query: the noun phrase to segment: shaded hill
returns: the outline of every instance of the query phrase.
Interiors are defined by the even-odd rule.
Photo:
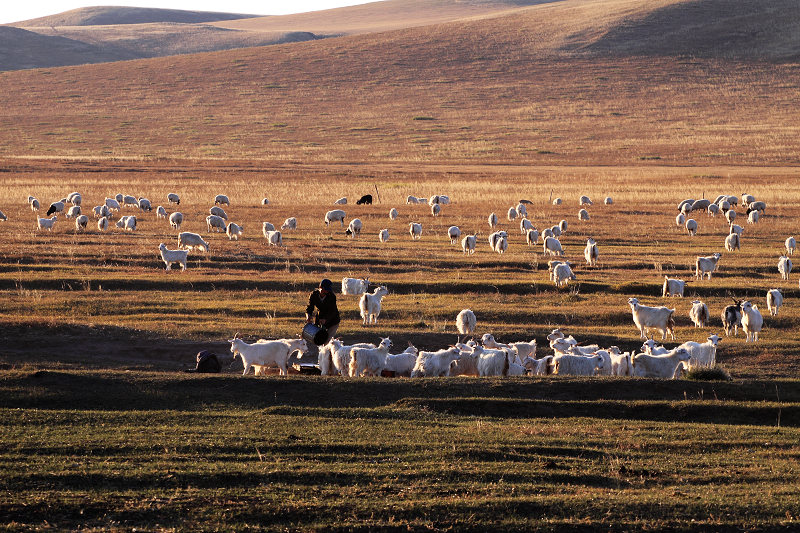
[[[86,26],[107,25],[120,25],[141,24],[162,22],[194,24],[225,20],[238,19],[259,16],[253,15],[151,8],[101,6],[76,9],[57,14],[14,23],[13,26],[26,28],[31,27]]]

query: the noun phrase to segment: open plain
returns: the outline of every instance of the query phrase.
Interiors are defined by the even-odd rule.
[[[800,451],[800,313],[797,274],[783,281],[776,268],[785,243],[800,227],[797,43],[786,28],[799,14],[791,2],[736,2],[738,19],[723,0],[638,2],[608,0],[555,2],[434,25],[281,45],[103,64],[0,73],[0,209],[9,219],[0,223],[0,441],[0,528],[7,530],[217,530],[792,531],[800,518],[796,481]],[[733,381],[659,380],[626,377],[408,378],[242,377],[238,360],[217,377],[184,374],[201,348],[225,354],[236,331],[249,339],[297,336],[308,294],[324,276],[337,282],[347,275],[389,287],[377,326],[362,327],[356,296],[338,295],[342,338],[436,349],[456,342],[455,315],[465,307],[476,312],[479,334],[490,332],[502,342],[537,339],[540,357],[550,352],[544,337],[556,326],[584,342],[638,351],[642,341],[631,319],[628,297],[676,309],[676,344],[720,334],[717,360]],[[735,208],[744,231],[739,251],[724,250],[729,227],[723,216],[692,212],[700,228],[693,238],[674,222],[679,201],[747,193],[767,203],[757,224],[748,224],[741,205]],[[529,218],[538,231],[567,220],[561,242],[578,278],[559,290],[550,280],[541,244],[531,246],[506,211],[526,198]],[[157,246],[177,247],[177,231],[154,213],[158,205],[185,215],[181,231],[199,232],[210,244],[209,253],[190,252],[187,271],[165,271]],[[121,214],[137,216],[137,231],[99,230],[90,209],[120,192],[150,199],[154,212],[123,207]],[[734,298],[754,301],[765,317],[758,343],[723,334],[720,313]],[[38,216],[73,191],[81,192],[90,226],[81,232],[61,214],[51,232],[38,230],[28,195],[42,202]],[[227,216],[245,229],[239,241],[207,231],[205,219],[217,193],[230,197]],[[324,212],[339,207],[364,224],[355,240],[323,222]],[[502,256],[489,249],[487,216],[494,211],[510,242]],[[260,231],[264,221],[278,225],[295,216],[298,229],[283,231],[283,247],[269,246]],[[466,255],[446,237],[451,224],[479,237],[475,255]],[[710,281],[694,279],[694,258],[718,252],[723,256]],[[711,308],[711,326],[695,329],[687,314],[695,297]],[[684,298],[661,298],[664,275],[688,280]],[[406,196],[450,196],[436,218],[426,204],[406,205]],[[786,301],[776,317],[766,312],[766,290],[779,287]],[[584,266],[583,249],[589,236],[600,246],[599,266]],[[693,40],[682,39],[700,9],[706,22]],[[590,196],[589,221],[578,221],[579,196]],[[409,223],[422,223],[422,239],[411,240]],[[354,205],[363,193],[375,196],[373,205]],[[180,206],[166,203],[171,192],[181,195]]]

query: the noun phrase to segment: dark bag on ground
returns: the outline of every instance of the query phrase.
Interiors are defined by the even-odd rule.
[[[216,354],[208,350],[203,350],[198,353],[196,367],[193,371],[199,373],[221,373],[221,365]]]

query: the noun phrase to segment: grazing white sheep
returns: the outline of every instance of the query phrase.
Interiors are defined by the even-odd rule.
[[[675,222],[677,227],[683,227],[685,223],[686,219],[684,214],[683,213],[679,213],[676,217]]]
[[[436,203],[430,206],[432,216],[439,216],[440,212],[441,212],[441,208],[440,204]]]
[[[201,249],[207,253],[209,249],[209,244],[198,234],[190,232],[181,232],[178,236],[178,248],[185,248],[191,250],[196,248]]]
[[[658,355],[638,354],[633,357],[634,376],[655,378],[670,379],[674,378],[678,366],[681,362],[689,360],[691,356],[685,348],[677,348],[664,355]]]
[[[456,316],[456,326],[459,333],[463,335],[474,335],[477,322],[476,316],[472,310],[468,309],[464,309]]]
[[[121,209],[119,202],[115,199],[109,198],[105,198],[104,204],[111,210],[118,211]]]
[[[517,205],[515,209],[519,217],[523,217],[524,218],[528,216],[527,209],[525,205],[521,203]]]
[[[217,231],[223,233],[226,231],[226,224],[225,220],[221,217],[217,215],[209,215],[206,217],[207,229],[208,232]]]
[[[115,195],[115,200],[120,204],[122,204],[123,203],[124,195],[120,193],[119,193]]]
[[[696,258],[696,272],[695,277],[702,280],[707,275],[710,281],[712,274],[718,267],[718,262],[721,256],[719,253],[715,253],[710,256],[701,256]]]
[[[733,223],[733,222],[736,218],[737,214],[736,213],[733,209],[729,209],[729,210],[725,212],[725,217],[727,222],[729,223]]]
[[[373,324],[377,324],[377,319],[381,311],[382,301],[383,297],[388,294],[388,289],[384,286],[379,286],[371,293],[365,293],[360,300],[359,305],[360,313],[363,320],[363,325]]]
[[[421,239],[422,227],[421,223],[410,223],[409,228],[409,232],[412,239]]]
[[[418,377],[438,377],[450,375],[451,363],[459,358],[461,353],[459,349],[455,347],[450,348],[434,352],[420,351],[411,374],[411,378]]]
[[[581,209],[578,213],[578,219],[581,221],[586,221],[590,220],[589,212],[585,209]]]
[[[555,237],[554,233],[552,229],[553,228],[545,228],[541,233],[541,237],[543,241],[548,237]]]
[[[596,242],[592,238],[588,238],[584,253],[585,258],[587,265],[592,266],[596,266],[599,257],[599,253],[598,248]]]
[[[388,229],[382,229],[379,233],[379,242],[384,243],[388,242],[389,238],[390,238],[389,231]]]
[[[742,301],[735,301],[735,305],[729,305],[722,310],[721,317],[726,336],[731,335],[731,331],[733,331],[733,335],[738,335],[738,328],[741,324],[742,315],[740,306]]]
[[[759,212],[757,211],[750,211],[747,218],[747,223],[750,224],[754,224],[758,222],[759,218]]]
[[[457,226],[450,226],[448,229],[448,234],[451,244],[458,244],[461,234],[460,228]]]
[[[508,238],[507,232],[501,230],[493,233],[489,235],[488,240],[491,249],[494,251],[496,250],[498,242],[501,238]]]
[[[169,215],[169,220],[170,226],[174,229],[179,231],[181,225],[183,221],[183,214],[180,212],[175,212]]]
[[[520,221],[520,228],[521,234],[526,235],[529,230],[533,229],[533,225],[531,221],[530,220],[526,218],[522,218]]]
[[[705,328],[708,324],[710,320],[710,314],[707,305],[703,302],[699,300],[693,300],[689,314],[690,318],[696,327]]]
[[[414,196],[410,195],[408,195],[406,200],[406,204],[418,204],[420,203],[420,199]]]
[[[139,208],[142,212],[148,212],[152,211],[152,207],[151,203],[148,198],[140,197],[138,200],[138,204],[137,204]]]
[[[793,255],[794,252],[796,248],[796,242],[795,237],[791,236],[786,239],[785,243],[785,247],[787,252],[787,255]]]
[[[792,261],[786,256],[781,256],[779,260],[777,268],[779,273],[780,273],[783,280],[789,280],[789,276],[792,269]]]
[[[334,201],[334,205],[346,205],[347,203],[347,197],[343,197]]]
[[[604,200],[604,204],[607,205],[612,205],[613,203],[613,198],[611,197],[606,197]]]
[[[494,251],[502,255],[508,248],[508,241],[506,236],[500,236],[495,242]]]
[[[392,220],[394,220],[398,218],[398,213],[397,209],[393,208],[389,210],[389,218]]]
[[[356,377],[364,375],[380,376],[386,365],[386,359],[391,343],[390,338],[383,338],[377,348],[353,348],[351,351],[351,358],[349,366],[349,373],[350,377]]]
[[[342,228],[344,225],[344,220],[347,214],[342,210],[332,210],[327,212],[324,218],[324,222],[326,226],[327,226],[336,221],[339,221]]]
[[[763,323],[763,318],[757,306],[753,305],[748,301],[743,301],[741,304],[742,317],[741,322],[743,330],[746,335],[746,342],[757,342],[759,333],[761,331]]]
[[[713,203],[709,205],[708,204],[707,211],[708,215],[714,217],[718,214],[720,209],[719,205]]]
[[[568,228],[568,224],[567,220],[563,219],[559,222],[558,227],[560,232],[565,234]]]
[[[488,223],[490,227],[492,229],[496,227],[498,223],[498,218],[497,216],[494,212],[489,215],[488,219]]]
[[[81,205],[82,199],[81,194],[77,192],[72,192],[66,197],[66,201],[72,204],[73,205]]]
[[[362,221],[358,218],[355,218],[349,223],[348,228],[345,233],[349,237],[353,238],[358,235],[359,235],[362,229],[363,225]]]
[[[539,238],[539,233],[536,229],[531,229],[527,231],[526,236],[526,242],[529,246],[537,243]]]
[[[585,195],[582,195],[579,199],[579,206],[587,205],[589,206],[593,205],[593,203],[589,197]]]
[[[429,206],[433,206],[435,204],[439,204],[440,202],[440,197],[437,195],[432,195],[428,200],[428,202],[427,202]]]
[[[602,369],[605,363],[602,355],[585,356],[581,355],[560,354],[553,357],[553,364],[555,368],[553,373],[557,375],[568,375],[591,376],[595,375],[598,370]]]
[[[767,305],[771,315],[773,316],[777,316],[779,308],[780,308],[783,302],[783,298],[782,294],[779,289],[770,289],[767,293],[766,300],[767,298]]]
[[[230,202],[228,196],[227,196],[223,194],[219,194],[215,196],[214,204],[216,205],[220,205],[224,204],[230,206]]]
[[[548,237],[544,239],[543,247],[543,251],[544,255],[554,255],[559,256],[563,255],[563,250],[560,241],[554,237]]]
[[[271,231],[275,231],[275,226],[271,223],[266,221],[262,223],[262,232],[265,238],[267,237],[267,232]]]
[[[685,226],[687,231],[690,236],[695,236],[697,232],[698,226],[697,221],[693,219],[689,218],[691,219],[686,220]]]
[[[174,193],[168,193],[167,198],[169,204],[173,204],[180,205],[180,198],[178,194]]]
[[[706,342],[702,343],[691,341],[685,343],[677,347],[685,349],[689,353],[690,357],[686,365],[689,370],[696,368],[713,368],[716,363],[716,355],[717,345],[720,339],[715,333],[708,337]]]
[[[33,212],[38,212],[40,208],[40,204],[39,200],[35,198],[31,198],[29,202],[30,207]]]
[[[107,231],[107,230],[109,226],[109,222],[108,218],[104,217],[101,217],[97,222],[98,230],[101,231]]]
[[[81,215],[81,207],[79,206],[71,206],[67,211],[65,215],[66,219],[70,219]]]
[[[743,233],[743,228],[740,226],[736,224],[732,224],[730,225],[729,234],[737,233],[736,234],[741,238],[741,237]]]
[[[747,209],[748,214],[754,211],[759,211],[762,215],[765,213],[766,205],[765,201],[755,201],[748,204]]]
[[[749,194],[743,193],[741,197],[741,202],[743,207],[747,208],[749,204],[756,201],[755,197],[754,196]]]
[[[161,257],[166,266],[165,270],[170,271],[172,263],[178,263],[182,266],[182,271],[185,271],[187,267],[188,250],[183,250],[179,249],[175,250],[169,250],[164,243],[160,243],[159,248]]]
[[[461,244],[464,254],[474,254],[477,240],[477,235],[467,235],[462,239]]]
[[[226,226],[226,234],[230,241],[234,239],[238,241],[240,236],[242,236],[243,232],[243,227],[235,223],[231,222]]]
[[[369,286],[369,279],[367,278],[363,279],[344,277],[341,282],[341,293],[344,295],[360,295],[366,293]]]
[[[451,202],[450,197],[446,195],[438,195],[439,201],[440,204],[445,205],[449,205]]]
[[[238,355],[242,359],[244,370],[242,376],[246,375],[252,366],[269,367],[278,366],[281,375],[286,376],[288,372],[288,360],[294,352],[304,353],[307,349],[307,345],[305,339],[283,339],[247,344],[241,339],[235,338],[229,340],[234,358]]]
[[[399,376],[410,377],[413,369],[415,365],[418,354],[418,350],[409,341],[409,347],[403,352],[399,354],[387,354],[385,361],[385,370],[394,372],[395,376]]]
[[[86,231],[89,219],[87,215],[79,215],[75,220],[76,231]]]
[[[123,195],[122,205],[125,207],[129,206],[138,208],[138,200],[136,197],[129,195]]]
[[[698,199],[700,200],[695,200],[692,204],[692,211],[697,211],[704,210],[711,204],[710,200],[706,199]]]
[[[513,221],[517,219],[518,217],[518,213],[515,207],[510,207],[507,213],[507,218],[509,221]]]
[[[555,225],[550,228],[550,229],[554,237],[558,238],[562,235],[562,231],[559,225]]]
[[[557,288],[567,287],[569,280],[577,279],[568,262],[560,262],[554,266],[552,277]]]
[[[724,213],[726,213],[731,209],[731,205],[730,202],[726,199],[721,199],[720,201],[715,204],[719,207],[717,208]]]
[[[684,297],[685,283],[687,283],[683,280],[671,278],[665,275],[664,278],[664,283],[662,289],[662,297],[668,297],[666,296],[675,297]]]
[[[132,232],[136,230],[137,224],[137,220],[135,216],[123,216],[116,222],[116,227],[123,229],[125,231],[130,231]]]
[[[282,235],[281,231],[267,231],[264,235],[270,246],[279,246],[279,247],[283,245],[282,240]]]
[[[221,207],[217,206],[212,206],[209,210],[210,215],[214,215],[226,221],[228,220],[228,216],[226,212]]]
[[[552,205],[560,205],[562,204],[562,200],[560,197],[558,197],[554,199],[553,198]]]
[[[168,215],[165,208],[164,207],[159,205],[156,210],[156,212],[157,218],[162,219],[166,219]]]
[[[730,251],[731,252],[736,250],[740,250],[740,239],[738,233],[732,233],[725,237],[724,243],[726,251]]]
[[[651,328],[656,329],[662,333],[662,341],[666,338],[668,332],[674,341],[674,322],[673,315],[676,309],[671,309],[662,306],[658,307],[642,306],[636,298],[630,298],[628,302],[631,308],[634,323],[639,330],[642,338],[646,338],[646,329]]]
[[[289,230],[296,230],[297,228],[297,219],[294,217],[290,217],[286,219],[285,220],[280,228],[282,231]],[[342,221],[342,225],[343,227],[343,223]]]

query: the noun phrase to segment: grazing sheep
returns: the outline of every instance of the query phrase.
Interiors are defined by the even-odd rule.
[[[757,201],[749,203],[747,207],[747,211],[748,215],[753,212],[756,211],[763,215],[765,213],[766,205],[765,201]]]
[[[559,225],[555,225],[550,228],[550,229],[554,237],[558,238],[563,234]]]
[[[35,198],[31,198],[29,201],[30,206],[32,211],[34,212],[38,212],[40,208],[40,204],[39,200]]]
[[[173,204],[180,205],[180,198],[178,194],[174,193],[168,193],[167,198],[169,204]]]
[[[581,221],[588,221],[590,218],[588,211],[585,209],[581,209],[578,213],[578,219]]]
[[[440,212],[441,212],[441,208],[440,204],[436,203],[430,206],[432,216],[439,216]]]
[[[715,333],[708,337],[705,343],[699,343],[692,341],[687,342],[677,347],[686,350],[690,356],[686,366],[690,370],[694,368],[713,368],[716,363],[716,355],[717,345],[720,339]]]
[[[188,250],[169,250],[164,243],[160,243],[159,248],[161,257],[166,266],[167,271],[171,270],[171,263],[180,263],[183,272],[187,267]]]
[[[459,349],[455,347],[451,347],[447,349],[434,352],[420,351],[411,374],[411,378],[418,377],[438,377],[450,375],[451,363],[459,358],[461,353]]]
[[[695,200],[692,204],[692,211],[695,211],[704,210],[711,204],[710,200],[706,199],[698,199],[700,200]]]
[[[697,232],[698,226],[697,221],[693,219],[688,219],[685,224],[686,229],[689,235],[691,236],[695,236]]]
[[[228,220],[228,216],[226,212],[221,207],[217,206],[212,206],[209,211],[210,215],[213,215],[218,217],[226,221]]]
[[[736,224],[730,224],[729,234],[733,234],[733,233],[737,234],[741,239],[741,237],[743,233],[743,228],[740,226]]]
[[[139,203],[137,198],[133,196],[129,195],[124,195],[123,198],[122,204],[125,208],[129,206],[138,208],[139,207]]]
[[[696,327],[705,328],[708,324],[710,320],[710,316],[708,308],[706,304],[699,300],[693,300],[689,315],[690,318]]]
[[[599,252],[596,243],[592,238],[588,238],[584,253],[585,258],[587,265],[592,266],[596,266],[599,256]]]
[[[461,234],[460,228],[457,226],[452,226],[448,228],[448,234],[451,244],[458,244]]]
[[[552,228],[546,228],[541,232],[541,236],[543,241],[548,237],[555,237]]]
[[[683,280],[671,278],[665,275],[664,278],[664,283],[662,289],[662,297],[666,297],[668,296],[673,297],[675,296],[680,297],[684,296],[685,285],[685,281]]]
[[[477,234],[473,235],[468,235],[463,238],[461,242],[462,249],[464,253],[470,255],[475,253],[475,249],[477,240]]]
[[[270,203],[268,198],[263,198],[260,204],[265,206],[270,204],[268,203]]]
[[[281,231],[276,231],[272,230],[274,231],[269,231],[265,232],[265,238],[270,246],[279,246],[279,247],[283,245],[282,240],[282,235]]]
[[[527,209],[525,205],[521,203],[515,207],[517,213],[519,217],[523,217],[524,218],[528,216]]]
[[[559,197],[556,198],[552,200],[552,205],[561,205],[562,203],[562,199]]]
[[[439,199],[439,203],[443,205],[448,205],[452,202],[451,201],[448,195],[439,195],[438,197]]]
[[[496,227],[498,223],[498,218],[497,216],[494,212],[489,215],[488,219],[488,223],[490,227],[492,229]]]
[[[507,213],[507,218],[509,221],[513,221],[517,219],[518,215],[517,211],[514,207],[510,207]]]
[[[409,228],[409,232],[411,236],[412,239],[421,239],[422,227],[422,225],[418,223],[410,223]]]
[[[162,219],[166,219],[168,215],[164,207],[159,205],[156,210],[157,218]]]
[[[558,226],[561,233],[565,233],[567,231],[568,225],[567,221],[563,219],[559,222]]]
[[[604,200],[604,204],[607,205],[612,205],[613,203],[613,198],[611,197],[606,197]]]
[[[349,223],[348,228],[345,232],[347,236],[353,238],[358,235],[360,235],[361,230],[363,225],[361,220],[359,218],[355,218]]]
[[[152,206],[150,201],[146,198],[140,197],[138,200],[138,204],[137,204],[139,208],[142,212],[148,212],[152,211]]]
[[[373,199],[372,195],[368,194],[361,196],[361,198],[355,203],[358,205],[372,205],[373,201]]]
[[[121,228],[126,231],[130,231],[132,232],[136,230],[137,220],[135,216],[125,216],[116,222],[116,227]]]
[[[539,233],[536,229],[531,229],[527,231],[526,236],[526,242],[529,246],[537,243],[539,238]]]
[[[387,229],[382,229],[379,233],[379,242],[384,243],[388,242],[390,236],[389,235],[389,230]]]
[[[224,233],[226,230],[226,223],[224,219],[219,216],[215,215],[210,215],[206,217],[207,229],[208,232],[216,231]]]
[[[639,330],[641,338],[646,338],[646,329],[651,328],[656,329],[662,333],[662,342],[666,337],[668,332],[674,341],[674,322],[673,315],[676,309],[670,309],[666,307],[651,307],[641,305],[637,298],[630,298],[628,302],[631,308],[634,323]]]
[[[677,348],[664,355],[658,355],[638,354],[633,357],[634,376],[667,379],[673,379],[676,374],[676,369],[681,362],[689,360],[691,356],[685,348]]]
[[[440,203],[440,199],[438,195],[434,195],[429,198],[427,203],[428,203],[429,206],[433,206],[434,204],[438,204]]]
[[[741,322],[743,330],[746,335],[746,342],[757,342],[759,333],[761,331],[763,323],[763,318],[757,307],[748,301],[743,301],[741,304],[742,317]]]
[[[741,301],[734,301],[735,305],[729,305],[722,310],[721,317],[726,336],[730,336],[732,330],[734,336],[738,334],[738,328],[741,324],[741,320],[742,316],[741,311]]]
[[[420,203],[420,201],[417,197],[409,195],[406,200],[406,204],[416,204]]]
[[[507,238],[508,236],[507,232],[501,230],[493,233],[489,235],[488,240],[491,249],[495,251],[498,240],[502,238]]]
[[[374,348],[353,348],[351,351],[351,358],[349,366],[349,373],[350,377],[358,377],[363,375],[380,376],[386,365],[386,360],[391,343],[390,338],[382,338],[378,347]]]
[[[794,252],[796,248],[796,242],[795,238],[792,236],[786,239],[785,243],[785,247],[787,251],[787,255],[793,255]]]
[[[521,234],[526,235],[529,230],[533,229],[533,225],[531,221],[530,220],[526,218],[522,218],[520,221],[520,228]]]
[[[119,193],[115,195],[115,200],[120,204],[122,204],[124,199],[124,195],[120,193]]]
[[[334,201],[333,205],[346,205],[347,203],[347,199],[345,196]]]
[[[242,236],[243,232],[243,227],[230,221],[226,228],[226,234],[230,241],[234,239],[238,241],[240,236]]]
[[[178,248],[185,248],[191,250],[197,248],[201,249],[205,252],[209,252],[209,245],[199,234],[188,232],[181,232],[178,236]]]
[[[721,256],[719,253],[715,253],[710,256],[701,256],[696,258],[696,272],[695,277],[702,280],[707,275],[710,281],[712,274],[718,267],[718,262]]]
[[[252,366],[275,366],[279,367],[280,375],[288,375],[288,360],[294,352],[304,353],[307,349],[307,345],[305,339],[284,339],[268,341],[260,341],[249,345],[239,338],[229,339],[234,358],[238,355],[242,359],[244,370],[242,376],[246,375]]]
[[[75,220],[76,231],[86,231],[89,219],[87,215],[79,215]]]
[[[109,226],[109,222],[108,218],[104,217],[101,217],[97,222],[99,232],[100,231],[107,231],[107,230]]]
[[[681,213],[688,216],[692,211],[692,204],[686,204],[683,205],[681,209]]]
[[[392,220],[396,220],[398,217],[398,212],[396,208],[392,208],[389,212],[389,218]]]
[[[759,211],[750,211],[747,218],[747,223],[750,224],[754,224],[758,222],[759,218]]]
[[[476,317],[473,311],[469,309],[464,309],[456,316],[456,324],[458,332],[463,335],[474,335],[477,321]]]
[[[725,217],[727,222],[729,223],[733,223],[733,222],[736,218],[737,214],[736,213],[733,209],[729,209],[729,210],[725,212]]]
[[[783,280],[789,280],[789,276],[792,269],[792,261],[785,255],[780,257],[777,267],[780,274]]]
[[[65,215],[66,219],[70,219],[81,215],[81,207],[79,206],[71,206],[67,211]]]
[[[360,295],[366,293],[369,286],[369,278],[362,279],[343,277],[341,283],[341,293],[344,295]]]
[[[286,219],[285,220],[280,228],[282,231],[289,230],[296,230],[297,228],[297,221],[295,217],[290,217]],[[343,218],[342,220],[342,227],[343,225]]]
[[[773,316],[777,316],[779,308],[782,304],[783,300],[783,296],[779,289],[770,289],[767,293],[767,304],[769,312]]]
[[[558,375],[594,376],[598,370],[603,369],[604,363],[604,358],[600,355],[595,355],[587,357],[582,355],[561,354],[553,357],[553,364],[555,368],[553,373]]]
[[[557,288],[567,287],[569,280],[573,280],[577,279],[568,262],[559,262],[553,269],[552,278]]]
[[[679,213],[676,217],[675,222],[677,227],[683,227],[685,223],[686,219],[684,214],[683,213]]]
[[[740,239],[738,233],[733,233],[726,236],[724,243],[726,251],[732,252],[736,250],[740,250]]]
[[[220,205],[224,204],[230,206],[230,202],[228,196],[221,194],[215,196],[214,204],[216,205]]]
[[[343,223],[346,216],[345,212],[342,210],[333,210],[327,212],[324,218],[324,222],[326,226],[327,226],[336,221],[340,222],[341,227],[343,227]]]
[[[418,350],[409,341],[409,347],[403,352],[399,354],[387,354],[385,362],[385,370],[394,372],[396,376],[410,377],[412,371],[415,365],[418,354]]]
[[[749,194],[743,193],[741,197],[741,202],[743,207],[747,208],[749,204],[756,201],[755,197]]]
[[[111,210],[118,211],[121,209],[119,202],[115,199],[111,198],[105,198],[104,204]]]
[[[714,205],[717,205],[719,210],[723,212],[723,213],[727,213],[731,208],[731,204],[727,199],[723,199],[718,202]]]
[[[175,212],[169,215],[169,220],[170,226],[174,229],[179,231],[181,225],[183,221],[183,216],[181,212]]]
[[[271,223],[266,221],[262,223],[262,232],[265,238],[267,237],[267,232],[271,231],[275,231],[275,226]]]
[[[382,299],[388,292],[387,286],[379,286],[371,293],[365,293],[360,300],[359,305],[360,313],[363,320],[363,325],[373,324],[377,324],[377,319],[381,311]]]
[[[714,217],[719,213],[720,209],[719,205],[718,205],[714,203],[708,205],[707,210],[708,215]]]
[[[546,255],[554,255],[559,256],[563,255],[563,250],[560,241],[554,237],[548,237],[544,239],[543,248],[543,253]]]
[[[502,255],[507,250],[508,246],[508,241],[506,236],[499,236],[495,241],[494,247],[494,251]]]
[[[76,192],[72,192],[66,197],[66,201],[70,203],[74,206],[80,206],[82,202],[82,197],[80,193]]]
[[[589,206],[593,205],[593,203],[588,196],[584,195],[582,195],[579,199],[579,206],[587,205]]]

